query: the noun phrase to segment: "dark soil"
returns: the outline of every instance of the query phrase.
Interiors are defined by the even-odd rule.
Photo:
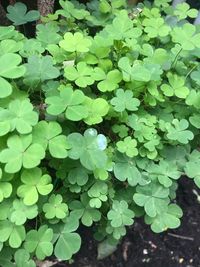
[[[97,244],[93,239],[89,230],[85,229],[82,234],[83,244],[79,253],[75,256],[73,264],[59,263],[53,267],[148,267],[200,267],[200,204],[197,200],[197,196],[195,195],[194,190],[200,194],[200,193],[194,185],[192,181],[182,177],[179,187],[177,198],[177,203],[182,207],[184,214],[181,227],[175,230],[170,230],[161,234],[154,234],[147,225],[144,224],[141,219],[136,221],[132,229],[129,229],[126,237],[122,241],[117,250],[113,255],[101,261],[97,261]]]

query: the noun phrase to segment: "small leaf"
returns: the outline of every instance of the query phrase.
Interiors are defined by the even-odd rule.
[[[8,13],[7,15],[8,19],[15,23],[13,24],[17,26],[20,25],[25,24],[28,22],[34,21],[39,19],[40,15],[40,13],[39,12],[35,10],[30,10],[32,11],[27,12],[27,8],[26,5],[20,2],[18,2],[13,5],[9,5],[7,8]]]

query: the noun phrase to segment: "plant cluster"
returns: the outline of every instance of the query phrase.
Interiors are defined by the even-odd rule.
[[[184,3],[172,8],[169,0],[155,0],[153,5],[147,2],[137,8],[127,6],[125,0],[94,0],[86,5],[80,4],[76,1],[60,0],[61,9],[43,19],[43,23],[36,26],[36,38],[28,38],[12,26],[0,27],[0,199],[0,265],[6,267],[35,267],[34,258],[41,260],[53,255],[61,260],[69,260],[81,247],[81,238],[77,230],[81,224],[87,227],[93,226],[96,240],[117,244],[126,233],[126,226],[131,226],[136,218],[142,216],[155,234],[179,227],[182,210],[176,203],[177,182],[183,174],[194,180],[195,184],[200,188],[200,154],[199,150],[200,108],[200,28],[189,23],[186,19],[195,17],[197,12]],[[39,14],[28,11],[18,3],[13,7],[8,9],[8,18],[18,25],[34,20]]]

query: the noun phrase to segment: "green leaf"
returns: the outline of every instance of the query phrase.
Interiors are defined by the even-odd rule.
[[[160,233],[169,229],[174,229],[180,226],[180,218],[181,218],[183,214],[181,208],[175,204],[170,204],[172,205],[169,205],[166,211],[152,218],[152,217],[145,216],[145,221],[147,224],[151,224],[151,228],[153,232],[158,233]]]
[[[27,8],[26,5],[20,2],[18,2],[13,5],[9,5],[7,8],[8,13],[7,15],[8,19],[12,21],[16,26],[20,25],[25,24],[28,22],[31,22],[39,19],[40,15],[39,11],[33,10],[27,12]]]
[[[2,98],[6,97],[10,95],[12,91],[12,88],[10,84],[3,78],[15,79],[20,77],[24,75],[25,71],[25,67],[23,66],[19,66],[22,60],[20,56],[16,54],[12,53],[7,53],[0,56],[0,80],[1,89],[0,94],[0,98]]]
[[[25,249],[30,253],[36,252],[35,253],[38,259],[43,260],[44,260],[46,256],[51,256],[51,255],[53,251],[53,246],[52,242],[53,236],[53,230],[46,225],[44,225],[40,227],[38,231],[36,230],[31,230],[27,233],[26,238],[24,245]]]
[[[67,260],[71,259],[72,255],[76,253],[80,249],[81,243],[81,239],[79,235],[79,234],[73,232],[78,228],[78,222],[74,216],[72,215],[69,216],[71,217],[68,217],[65,224],[64,225],[62,224],[57,235],[57,239],[54,251],[55,256],[60,259],[63,260]]]
[[[13,53],[17,52],[23,47],[23,43],[21,42],[17,42],[14,40],[8,40],[10,39],[1,41],[0,46],[0,54],[3,55],[7,53]]]
[[[117,144],[117,148],[119,152],[124,153],[129,157],[130,157],[130,158],[138,155],[138,151],[136,147],[137,145],[137,141],[134,139],[133,139],[129,136],[127,137],[122,141],[118,141]]]
[[[117,179],[123,182],[127,180],[129,185],[132,186],[136,186],[141,180],[142,179],[141,174],[138,169],[135,165],[135,163],[132,159],[125,156],[119,155],[117,159],[116,160],[114,167],[114,174]]]
[[[82,53],[87,52],[89,51],[89,47],[90,47],[92,43],[90,39],[88,37],[84,37],[82,33],[78,32],[77,32],[73,34],[71,32],[67,32],[64,36],[64,40],[60,41],[59,43],[60,47],[69,52],[78,52]]]
[[[88,171],[83,167],[79,164],[78,164],[73,167],[71,166],[72,167],[68,174],[67,178],[71,185],[72,183],[72,185],[76,184],[80,186],[81,186],[85,185],[88,181],[89,177],[88,175]]]
[[[52,190],[53,189],[53,185],[51,183],[51,177],[47,174],[42,175],[42,171],[38,168],[34,168],[34,169],[22,171],[21,180],[23,184],[18,187],[17,191],[17,195],[21,198],[22,198],[25,205],[30,206],[34,204],[38,201],[39,195],[39,194],[44,196],[49,194]]]
[[[67,216],[68,208],[67,204],[66,204],[62,202],[63,200],[62,196],[59,194],[55,195],[54,193],[53,195],[51,195],[48,201],[48,203],[45,203],[43,206],[43,210],[47,219],[52,219],[54,218],[63,219]]]
[[[162,37],[164,37],[168,35],[170,31],[171,30],[169,26],[165,24],[165,22],[163,18],[145,18],[142,23],[143,26],[145,26],[144,30],[148,35],[149,38]]]
[[[157,179],[159,183],[165,187],[169,187],[172,186],[173,180],[176,180],[180,178],[181,177],[181,173],[178,169],[177,165],[172,163],[173,162],[168,162],[165,160],[160,160],[159,164],[156,164],[152,162],[153,163],[149,164],[146,170],[148,174],[148,178],[149,176],[151,180],[153,180]]]
[[[16,224],[17,225],[23,225],[28,220],[26,219],[31,219],[30,220],[34,218],[38,215],[38,207],[35,205],[30,206],[26,206],[21,200],[15,199],[13,203],[13,207],[12,211],[10,215],[10,220],[11,222]]]
[[[33,107],[29,100],[28,99],[22,100],[17,99],[15,100],[10,102],[8,107],[9,108],[0,110],[0,119],[1,125],[0,123],[0,128],[5,127],[5,123],[9,123],[9,130],[7,131],[13,131],[16,129],[19,133],[24,134],[30,133],[32,131],[32,127],[37,124],[38,120],[38,115],[34,110],[33,112]],[[3,128],[1,131],[2,132]]]
[[[64,75],[67,79],[71,81],[75,81],[75,84],[80,87],[84,88],[88,86],[88,85],[92,85],[94,82],[94,78],[92,77],[92,73],[93,69],[84,62],[79,62],[76,67],[76,68],[73,66],[67,66],[64,70],[65,74]]]
[[[170,141],[171,140],[177,141],[183,144],[186,144],[190,141],[188,140],[192,140],[194,137],[193,133],[189,130],[187,130],[189,124],[187,120],[183,119],[179,121],[178,119],[174,119],[172,122],[172,125],[168,125],[167,128],[168,134],[167,132],[167,137]]]
[[[118,13],[114,20],[113,20],[111,25],[108,24],[105,28],[100,34],[100,35],[102,38],[106,38],[108,41],[108,37],[112,40],[122,40],[126,38],[138,38],[142,33],[141,29],[136,27],[133,27],[133,21],[129,18],[127,10],[122,10],[118,12]]]
[[[12,87],[10,83],[6,80],[4,78],[0,77],[0,98],[4,98],[10,95],[11,95],[12,91]]]
[[[200,48],[199,37],[200,39],[200,33],[196,33],[196,28],[194,25],[187,23],[186,23],[181,27],[175,27],[171,32],[172,37],[172,41],[175,43],[179,43],[181,46],[183,50],[189,51],[194,49],[195,48]]]
[[[108,212],[107,216],[108,218],[111,222],[111,226],[114,227],[118,227],[127,225],[132,225],[133,223],[134,212],[132,210],[128,209],[128,205],[126,201],[123,200],[119,202],[120,201],[115,200],[114,202],[113,200],[112,209]]]
[[[54,115],[58,115],[62,113],[64,113],[66,118],[73,121],[78,121],[88,116],[88,112],[86,106],[83,104],[86,98],[82,91],[78,90],[73,91],[71,87],[65,87],[61,89],[60,94],[59,96],[54,96],[46,98],[46,103],[48,104],[47,111],[49,114]]]
[[[14,224],[7,220],[3,220],[5,221],[0,221],[0,242],[4,242],[8,240],[9,246],[12,248],[19,248],[24,240],[25,240],[25,230],[24,226],[20,225],[20,226]]]
[[[184,98],[184,99],[188,96],[190,91],[189,90],[185,85],[185,78],[177,75],[175,74],[170,73],[166,76],[168,77],[169,84],[163,84],[161,87],[162,92],[163,90],[164,95],[165,95],[170,97],[175,95],[176,96],[179,98]]]
[[[150,182],[152,183],[149,184],[144,186],[137,186],[136,191],[138,192],[134,194],[133,199],[138,206],[144,207],[146,214],[151,217],[155,217],[155,216],[164,212],[167,210],[167,206],[169,201],[168,197],[169,193],[169,189],[163,187],[155,183]]]
[[[200,115],[198,114],[194,114],[193,116],[189,117],[189,120],[192,125],[198,129],[200,129]]]
[[[57,78],[60,74],[59,69],[53,66],[53,61],[52,57],[47,55],[47,56],[40,57],[36,55],[35,55],[28,57],[28,63],[25,64],[26,70],[26,72],[24,76],[24,83],[32,87],[36,87],[42,82],[53,79]]]
[[[60,0],[59,4],[61,5],[62,9],[56,11],[56,14],[62,15],[62,16],[67,18],[69,19],[74,18],[80,20],[85,19],[90,14],[85,8],[81,8],[82,6],[79,7],[79,6],[73,4],[73,2],[68,1]]]
[[[45,157],[45,152],[42,146],[36,143],[32,143],[32,135],[26,135],[22,136],[15,135],[8,137],[7,144],[8,148],[4,149],[0,152],[0,162],[5,163],[6,163],[5,167],[5,171],[9,173],[15,173],[19,171],[22,167],[29,169],[33,168],[39,165],[41,160]]]
[[[107,197],[108,191],[108,187],[106,183],[102,181],[96,181],[88,191],[88,196],[92,199],[90,199],[89,203],[92,208],[100,208],[102,206],[102,202],[106,202],[108,198]]]
[[[40,40],[40,44],[45,47],[49,44],[58,44],[61,39],[61,36],[58,34],[59,28],[57,24],[52,22],[48,22],[50,23],[42,24],[37,24],[36,29],[37,29],[36,33],[36,37],[39,42]]]
[[[72,210],[71,215],[77,218],[81,218],[81,220],[82,224],[89,227],[90,226],[95,222],[99,221],[101,217],[101,213],[97,209],[93,208],[89,205],[89,197],[86,195],[88,194],[82,194],[81,197],[80,201],[76,200],[72,201],[69,206],[71,210]]]
[[[68,154],[67,150],[69,147],[68,145],[66,136],[62,135],[61,136],[62,130],[61,126],[58,123],[53,121],[49,122],[43,121],[41,121],[34,127],[33,132],[33,142],[37,142],[38,144],[42,145],[45,150],[48,148],[51,155],[56,158],[66,158]]]
[[[116,97],[115,97],[111,99],[111,103],[114,107],[114,109],[118,112],[122,112],[127,109],[127,110],[131,111],[135,111],[138,110],[138,106],[140,105],[140,101],[136,98],[133,98],[133,94],[132,91],[128,90],[124,91],[123,89],[118,89],[116,92]]]
[[[197,70],[192,72],[191,75],[192,80],[194,80],[199,86],[200,84],[200,68],[199,66]]]
[[[119,85],[118,85],[121,81],[122,80],[122,76],[119,70],[115,69],[107,73],[104,80],[99,82],[97,86],[100,91],[103,92],[108,92],[106,91],[110,92],[116,89]]]
[[[105,136],[101,134],[98,135],[96,130],[91,128],[91,129],[86,130],[83,135],[82,135],[78,133],[73,133],[69,135],[68,135],[67,139],[70,147],[69,153],[69,157],[76,160],[76,159],[80,159],[81,164],[86,168],[89,170],[102,169],[106,167],[107,160],[107,156],[105,151],[104,151],[107,145],[107,142]]]
[[[186,100],[186,104],[190,106],[194,106],[197,110],[198,109],[200,108],[200,92],[196,92],[195,90],[191,90],[189,95],[188,96]]]
[[[30,255],[26,250],[22,249],[19,249],[15,252],[14,259],[17,267],[36,267],[35,263],[34,261],[30,259]]]
[[[184,170],[186,175],[190,178],[194,179],[195,184],[200,188],[200,173],[199,169],[200,159],[200,155],[199,151],[195,150],[190,154],[189,160],[186,164]]]
[[[87,109],[88,110],[88,114],[86,118],[84,118],[84,122],[89,125],[92,125],[101,123],[103,121],[103,117],[106,116],[109,110],[109,105],[107,101],[105,99],[101,98],[92,99],[87,97],[85,101],[84,100],[84,105]]]
[[[189,4],[185,3],[179,3],[181,4],[177,4],[175,9],[174,11],[174,15],[178,17],[179,20],[182,20],[187,18],[188,17],[192,18],[196,18],[198,14],[198,11],[195,9],[190,9],[190,8]]]

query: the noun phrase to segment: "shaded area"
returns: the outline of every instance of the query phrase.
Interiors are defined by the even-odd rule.
[[[179,189],[177,195],[177,201],[183,209],[184,215],[182,219],[182,224],[180,228],[175,230],[171,230],[162,234],[155,234],[150,230],[149,226],[145,225],[142,220],[136,220],[134,226],[129,230],[127,235],[119,246],[117,251],[111,256],[102,261],[96,261],[96,243],[92,238],[90,229],[86,229],[82,232],[83,244],[81,250],[75,258],[73,264],[69,264],[61,263],[53,266],[56,267],[148,267],[196,267],[200,267],[200,203],[198,203],[196,195],[193,192],[193,188],[200,193],[194,186],[193,181],[183,178],[180,182]]]

